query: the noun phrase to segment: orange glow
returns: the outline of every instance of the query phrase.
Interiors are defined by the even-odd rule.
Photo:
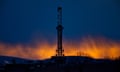
[[[115,59],[119,57],[120,57],[120,44],[119,42],[111,41],[113,40],[108,40],[104,38],[85,38],[80,41],[76,42],[70,41],[72,42],[68,41],[70,42],[64,41],[63,44],[64,52],[65,56],[87,56],[97,59]],[[44,59],[52,57],[50,56],[55,56],[56,54],[56,50],[57,48],[56,43],[52,44],[48,43],[50,42],[44,41],[41,43],[42,42],[37,42],[36,44],[32,46],[33,45],[24,45],[20,44],[12,45],[8,44],[0,43],[0,55],[7,56],[19,57],[23,58],[32,59]]]

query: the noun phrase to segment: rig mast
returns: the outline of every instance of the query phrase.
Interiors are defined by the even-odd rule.
[[[63,56],[64,56],[64,52],[63,54],[64,51],[62,47],[62,33],[63,29],[62,22],[62,7],[60,5],[57,10],[58,12],[58,24],[56,28],[57,30],[57,48],[56,52],[57,52],[56,56],[60,56],[58,57]]]

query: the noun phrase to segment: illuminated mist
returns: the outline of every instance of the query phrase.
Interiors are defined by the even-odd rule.
[[[120,43],[115,41],[110,40],[103,38],[96,38],[86,37],[88,38],[84,38],[81,40],[76,42],[72,41],[63,41],[63,45],[64,51],[65,56],[86,56],[91,57],[97,59],[115,59],[119,57],[120,57]],[[0,55],[5,56],[10,56],[23,58],[32,59],[46,59],[56,55],[56,50],[57,48],[56,43],[54,43],[52,44],[47,41],[42,41],[44,42],[36,42],[36,44],[34,45],[24,45],[20,44],[12,45],[8,44],[0,43]]]

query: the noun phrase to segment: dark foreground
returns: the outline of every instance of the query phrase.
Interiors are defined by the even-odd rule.
[[[0,72],[120,72],[120,61],[119,59],[115,60],[97,60],[85,57],[76,57],[70,56],[72,57],[53,57],[50,59],[42,61],[40,61],[36,63],[29,62],[28,64],[18,64],[14,62],[13,64],[7,64],[1,67],[0,68]]]

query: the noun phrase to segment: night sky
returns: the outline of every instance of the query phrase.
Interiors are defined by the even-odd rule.
[[[49,41],[55,40],[56,39],[56,35],[57,17],[57,8],[59,4],[60,4],[58,0],[0,0],[0,42],[7,43],[26,43],[38,38],[43,38]],[[64,33],[63,31],[64,37],[65,39],[75,40],[79,39],[88,35],[93,36],[103,36],[112,39],[116,40],[120,40],[120,0],[62,0],[61,6],[62,4],[63,8],[63,19]]]

